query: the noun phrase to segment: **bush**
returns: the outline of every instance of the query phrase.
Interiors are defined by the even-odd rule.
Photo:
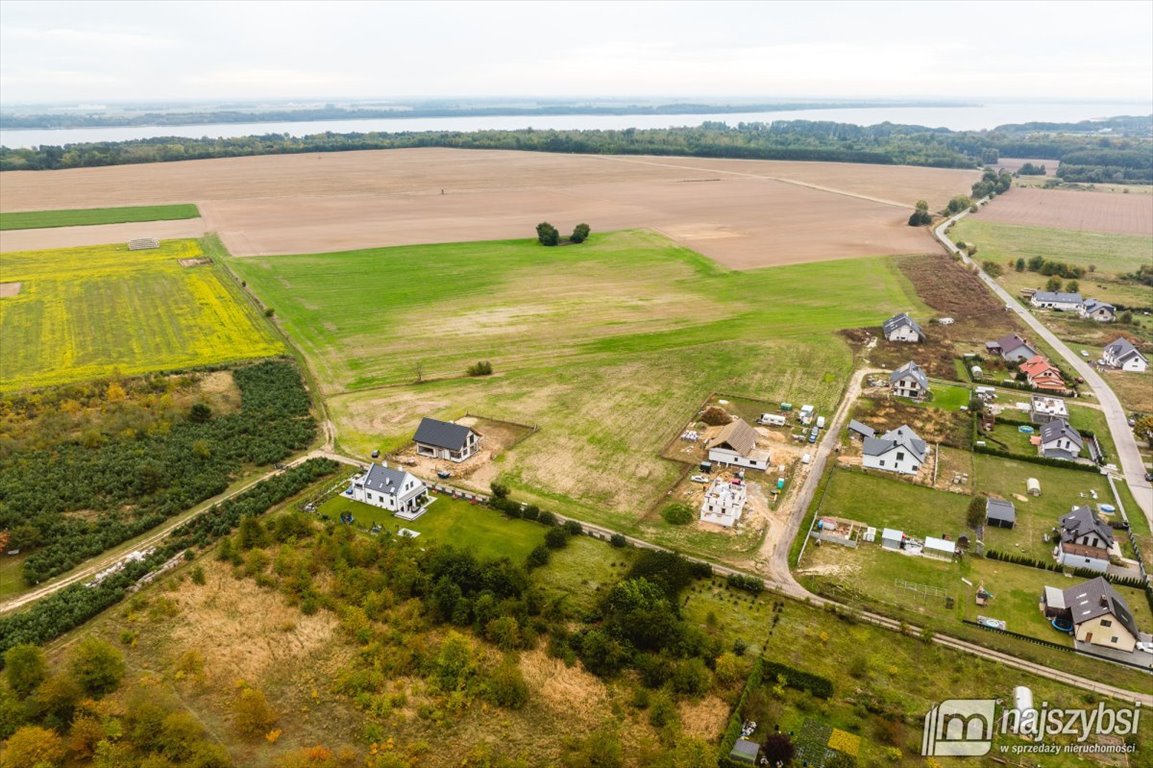
[[[529,696],[529,690],[523,675],[515,662],[506,662],[494,671],[489,682],[488,691],[491,700],[499,706],[508,709],[519,710],[527,703]]]
[[[565,528],[559,527],[552,527],[546,532],[545,539],[546,546],[551,549],[559,549],[564,548],[567,544],[571,534]]]
[[[617,533],[613,533],[610,539],[610,544],[614,547],[619,548],[623,548],[628,546],[627,538],[623,534]]]
[[[573,243],[578,244],[584,242],[589,236],[591,230],[588,224],[584,223],[579,223],[574,229],[570,241]]]
[[[570,535],[577,536],[581,535],[583,533],[583,529],[579,521],[573,520],[568,520],[564,523],[563,527]]]
[[[480,361],[468,367],[467,374],[472,377],[487,376],[493,374],[493,368],[491,362],[487,361]]]
[[[725,409],[719,406],[710,406],[701,414],[701,421],[710,426],[722,426],[730,423],[732,419]]]
[[[764,591],[765,587],[764,582],[756,577],[739,574],[730,574],[726,580],[728,587],[749,592],[757,596]]]
[[[125,664],[122,654],[115,648],[106,642],[94,636],[89,636],[81,640],[72,655],[69,666],[72,676],[85,692],[96,697],[110,693],[118,687],[125,673]]]
[[[534,568],[546,566],[551,558],[549,548],[543,545],[540,545],[533,549],[527,557],[527,563],[529,568]]]
[[[696,516],[693,509],[685,503],[678,502],[667,505],[662,511],[661,514],[664,520],[670,524],[675,525],[684,525],[692,522]]]
[[[509,490],[508,486],[493,481],[490,485],[491,494],[494,499],[503,499],[507,498],[509,494]]]
[[[554,513],[547,511],[541,511],[537,520],[542,524],[548,526],[554,526],[556,523],[556,517]]]
[[[538,241],[541,245],[548,246],[554,246],[558,245],[560,239],[558,230],[548,222],[543,222],[537,225],[536,229]]]
[[[823,677],[791,668],[787,665],[765,660],[763,667],[763,674],[767,680],[781,680],[786,687],[806,691],[818,698],[827,699],[833,695],[833,686],[831,681]]]

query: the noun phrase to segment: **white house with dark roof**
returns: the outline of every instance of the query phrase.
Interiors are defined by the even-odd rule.
[[[862,447],[862,467],[876,469],[903,474],[917,474],[927,457],[929,447],[909,426],[904,425],[886,433],[879,438],[873,437],[864,437]]]
[[[1056,418],[1041,426],[1039,432],[1041,441],[1039,448],[1039,453],[1047,458],[1071,460],[1076,459],[1084,449],[1083,437],[1064,419]]]
[[[735,418],[728,424],[707,445],[709,460],[724,465],[732,465],[761,470],[767,469],[770,457],[768,451],[756,447],[757,432],[741,418]]]
[[[1078,506],[1061,518],[1057,528],[1058,541],[1054,550],[1054,557],[1059,564],[1072,568],[1078,568],[1103,573],[1107,571],[1115,544],[1115,540],[1110,526],[1098,519],[1088,506]]]
[[[906,313],[902,313],[886,320],[882,327],[883,334],[887,340],[897,342],[916,343],[924,341],[926,336],[921,327]]]
[[[1030,304],[1036,308],[1052,309],[1062,311],[1078,311],[1084,302],[1083,297],[1077,293],[1038,291],[1030,298]]]
[[[1121,336],[1104,348],[1102,358],[1105,364],[1111,367],[1130,372],[1145,372],[1148,367],[1148,359],[1127,339]]]
[[[482,436],[474,430],[466,426],[425,417],[421,422],[413,438],[418,455],[431,458],[460,462],[464,461],[476,453],[479,448]]]
[[[924,371],[915,362],[910,361],[890,374],[890,390],[894,396],[921,400],[929,393],[929,381]]]
[[[1140,633],[1132,613],[1120,595],[1105,578],[1099,576],[1086,582],[1063,590],[1063,600],[1073,624],[1075,637],[1078,642],[1128,652],[1134,652]]]
[[[385,464],[373,464],[363,474],[354,478],[345,494],[354,500],[393,512],[397,516],[407,520],[412,520],[422,515],[429,502],[428,491],[423,481],[402,469],[389,467]]]
[[[1086,299],[1081,306],[1077,310],[1080,317],[1087,319],[1091,319],[1098,322],[1111,322],[1115,320],[1116,316],[1116,308],[1111,304],[1095,299]]]
[[[1016,334],[1010,334],[995,340],[986,343],[986,350],[991,353],[999,355],[1006,361],[1024,361],[1036,356],[1037,352],[1024,338]]]

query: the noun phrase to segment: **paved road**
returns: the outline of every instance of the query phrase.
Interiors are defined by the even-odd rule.
[[[1128,417],[1119,400],[1104,380],[1091,366],[1050,331],[1013,296],[988,275],[950,240],[945,231],[950,224],[963,218],[969,211],[964,211],[934,228],[934,235],[950,253],[959,254],[967,264],[977,267],[979,276],[986,285],[1041,338],[1051,345],[1093,390],[1108,423],[1126,481],[1149,524],[1153,529],[1153,485],[1144,479],[1145,468],[1132,431],[1128,425]]]

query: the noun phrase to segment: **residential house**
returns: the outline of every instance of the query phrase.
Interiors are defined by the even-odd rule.
[[[1105,578],[1099,576],[1089,581],[1063,590],[1063,597],[1074,627],[1074,636],[1078,642],[1127,652],[1134,652],[1140,634],[1133,615],[1121,596]]]
[[[1056,391],[1066,391],[1066,385],[1060,370],[1045,357],[1041,355],[1037,355],[1020,364],[1019,370],[1025,373],[1029,384],[1038,389]]]
[[[1102,358],[1105,364],[1111,367],[1130,372],[1145,372],[1148,367],[1148,359],[1127,339],[1121,336],[1104,348]]]
[[[423,481],[402,469],[388,467],[386,464],[373,464],[363,474],[354,478],[345,494],[355,500],[380,508],[386,509],[407,520],[411,520],[422,515],[429,501],[427,489]]]
[[[756,448],[757,432],[741,418],[736,418],[723,428],[713,440],[708,443],[708,456],[710,461],[725,465],[732,465],[762,470],[767,469],[769,462],[769,451]]]
[[[418,455],[431,458],[460,462],[464,461],[476,453],[479,448],[482,436],[474,430],[466,426],[425,417],[420,423],[414,437]]]
[[[879,438],[873,437],[864,438],[862,448],[862,463],[864,467],[905,474],[917,474],[927,457],[929,447],[909,426],[903,425],[898,428],[887,432]]]
[[[921,400],[928,394],[929,390],[928,378],[922,369],[915,362],[911,361],[894,371],[890,376],[890,390],[894,396]]]
[[[1060,519],[1057,531],[1058,540],[1054,552],[1054,557],[1059,564],[1072,568],[1086,569],[1101,573],[1106,573],[1115,542],[1111,527],[1097,518],[1088,506],[1078,506]]]
[[[1036,308],[1052,309],[1060,311],[1078,311],[1084,303],[1082,296],[1078,293],[1038,291],[1030,299],[1030,304]]]
[[[1039,430],[1040,442],[1039,450],[1040,454],[1048,458],[1054,458],[1070,460],[1076,459],[1084,449],[1084,441],[1080,434],[1065,420],[1059,418],[1042,425]]]
[[[1090,319],[1100,322],[1113,322],[1116,318],[1116,310],[1114,306],[1108,303],[1095,299],[1087,299],[1078,309],[1079,316],[1086,319]]]
[[[986,343],[986,351],[998,355],[1004,360],[1009,362],[1026,360],[1037,355],[1037,351],[1022,337],[1016,334],[1011,334]]]
[[[700,518],[702,522],[711,523],[732,528],[740,519],[747,498],[746,485],[740,480],[727,480],[717,476],[706,490],[700,510]]]
[[[887,340],[900,342],[915,343],[924,341],[926,337],[921,327],[906,313],[901,313],[887,320],[882,326],[883,334]]]
[[[1030,417],[1033,424],[1041,425],[1057,419],[1068,419],[1068,412],[1066,404],[1063,398],[1045,396],[1034,394],[1031,399],[1030,410]]]
[[[1015,525],[1015,505],[1010,501],[1000,499],[988,498],[986,504],[986,524],[993,526],[1012,529]]]

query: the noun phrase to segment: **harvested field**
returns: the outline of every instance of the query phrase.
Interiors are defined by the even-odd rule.
[[[201,238],[207,230],[203,219],[194,219],[37,229],[0,231],[0,252],[65,248],[126,242],[137,237],[154,237],[161,240],[195,238]]]
[[[927,231],[904,223],[915,201],[922,198],[939,208],[954,194],[966,192],[979,175],[975,171],[850,164],[577,155],[436,149],[418,149],[305,155],[270,156],[44,172],[6,173],[0,200],[0,211],[159,203],[178,198],[198,203],[208,230],[218,232],[236,256],[342,250],[378,246],[522,237],[540,220],[550,220],[563,230],[585,220],[597,231],[637,227],[655,228],[732,268],[746,268],[857,256],[937,251]],[[20,241],[3,249],[60,247],[63,241]],[[708,178],[709,184],[681,183]]]
[[[1012,173],[1016,173],[1026,163],[1031,163],[1035,166],[1045,166],[1047,172],[1042,176],[1030,176],[1022,177],[1026,180],[1037,178],[1044,178],[1054,176],[1060,161],[1051,159],[1047,160],[1043,159],[1017,158],[1000,158],[995,164],[995,168],[999,170],[1006,170]]]
[[[1090,191],[1048,190],[1033,188],[1019,188],[997,198],[982,208],[977,217],[979,221],[1094,232],[1152,236],[1153,232],[1153,197]]]
[[[3,283],[0,283],[0,298],[8,298],[17,296],[20,292],[22,284],[19,282],[7,282]]]

